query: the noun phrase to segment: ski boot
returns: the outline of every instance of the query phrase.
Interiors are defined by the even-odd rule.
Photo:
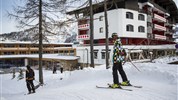
[[[121,86],[131,86],[130,82],[129,81],[125,81],[121,83]]]
[[[26,94],[31,94],[33,92],[30,91]]]
[[[117,84],[113,84],[108,87],[115,88],[121,88],[121,86]]]

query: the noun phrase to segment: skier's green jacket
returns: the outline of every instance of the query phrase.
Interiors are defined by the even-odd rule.
[[[124,48],[123,47],[120,39],[116,39],[118,40],[114,41],[113,52],[113,63],[121,62],[125,61],[126,53]]]

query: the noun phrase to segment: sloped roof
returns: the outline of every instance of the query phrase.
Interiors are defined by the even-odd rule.
[[[174,17],[176,21],[177,24],[178,22],[178,9],[176,3],[175,4],[174,0],[156,0],[157,3],[159,3],[159,5],[164,6],[166,6],[167,10],[168,8],[170,12],[170,15]]]
[[[178,23],[178,9],[176,3],[175,4],[174,0],[155,0],[156,3],[159,3],[159,6],[163,7],[166,6],[166,8],[170,9],[169,10],[170,15],[175,18],[176,23]],[[72,14],[78,14],[86,12],[90,9],[88,5],[87,7],[79,8],[75,10],[67,12],[67,14],[71,15]],[[93,7],[100,7],[104,6],[104,1],[96,4],[93,4]],[[108,0],[107,3],[107,5],[110,5],[112,2]],[[152,2],[154,1],[148,0],[144,0],[144,2]],[[116,2],[127,1],[125,0],[116,0]]]

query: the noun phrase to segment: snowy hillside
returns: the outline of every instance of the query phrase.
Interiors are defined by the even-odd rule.
[[[53,30],[52,32],[55,34],[44,33],[42,34],[45,34],[46,38],[49,41],[47,42],[54,43],[65,43],[63,42],[70,43],[68,42],[73,43],[75,41],[76,41],[77,28],[75,27],[77,27],[77,23],[73,23],[71,24],[61,28],[52,28]],[[6,40],[13,41],[34,41],[34,36],[35,38],[37,33],[38,35],[38,33],[31,31],[33,32],[18,31],[20,32],[15,32],[0,34],[0,41],[8,41]]]
[[[102,89],[96,88],[96,85],[102,86],[106,86],[107,83],[112,83],[112,69],[105,70],[105,65],[97,66],[94,68],[86,68],[83,70],[78,70],[70,72],[68,70],[61,75],[59,71],[55,74],[52,74],[52,71],[48,71],[44,70],[44,79],[45,85],[37,89],[35,94],[28,95],[24,95],[27,91],[25,80],[16,81],[18,79],[11,80],[12,74],[1,75],[1,83],[0,90],[1,100],[178,100],[177,93],[178,78],[177,69],[178,65],[173,65],[157,62],[163,60],[168,63],[167,59],[158,59],[153,63],[134,63],[142,72],[138,72],[128,61],[124,66],[124,68],[131,83],[137,85],[143,86],[143,88],[123,87],[124,88],[132,89],[134,91],[127,91],[116,89]],[[38,71],[35,71],[36,75],[36,80],[38,80]],[[63,80],[59,79],[63,76]],[[38,83],[34,80],[35,84]],[[18,76],[18,73],[15,74]],[[121,77],[120,80],[121,82]]]

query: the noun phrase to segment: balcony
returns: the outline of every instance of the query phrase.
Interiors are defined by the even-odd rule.
[[[171,29],[167,29],[167,31],[165,31],[165,34],[167,34],[171,35],[175,32]]]
[[[174,26],[173,22],[168,21],[165,23],[165,27],[166,26],[174,27],[175,25]]]
[[[78,39],[89,39],[90,38],[89,35],[78,35]]]
[[[155,39],[164,40],[166,40],[166,36],[160,35],[155,34],[155,36],[154,34]]]
[[[163,17],[156,14],[155,15],[154,13],[153,18],[159,21],[166,22],[167,22],[166,18]]]
[[[147,28],[147,33],[152,33],[152,27],[150,26],[148,27]]]
[[[153,39],[154,34],[150,33],[148,33],[147,36],[147,38],[152,39]]]
[[[81,24],[83,25],[79,25],[78,28],[80,30],[85,30],[89,29],[89,24]]]
[[[154,24],[154,30],[165,31],[166,31],[166,27],[156,24]]]
[[[178,34],[175,34],[174,32],[173,37],[173,38],[177,39],[178,38]]]
[[[149,15],[147,17],[147,22],[153,23],[152,22],[152,17],[153,16]]]

